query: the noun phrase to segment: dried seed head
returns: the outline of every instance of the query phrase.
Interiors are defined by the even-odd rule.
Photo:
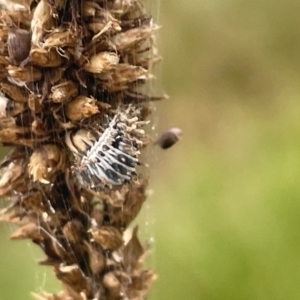
[[[79,129],[76,133],[74,132],[68,132],[66,136],[66,143],[70,150],[79,155],[87,152],[89,148],[93,146],[93,145],[96,141],[95,137],[88,132],[88,131],[83,129]]]
[[[179,136],[180,136],[182,132],[181,129],[174,127],[175,128],[170,128],[170,129],[162,133],[153,143],[158,145],[163,149],[167,149],[173,146],[179,140]]]
[[[25,109],[25,103],[20,102],[16,102],[11,100],[6,97],[0,95],[0,117],[7,117],[12,116],[12,117],[24,111]]]
[[[132,29],[116,34],[112,39],[112,41],[116,46],[119,50],[124,50],[144,40],[148,39],[152,35],[154,31],[159,29],[159,26],[155,25],[150,25],[152,26],[144,26],[137,28]]]
[[[79,267],[79,266],[75,264],[68,266],[64,266],[62,263],[56,271],[56,275],[63,283],[68,288],[69,292],[73,293],[77,293],[79,294],[82,292],[89,294],[91,289],[90,282]],[[76,299],[81,299],[76,294],[71,298]]]
[[[0,121],[0,140],[5,143],[11,143],[19,145],[24,145],[31,146],[32,142],[31,138],[27,139],[22,138],[23,134],[28,134],[30,131],[30,129],[24,126],[18,126],[15,121],[15,120],[9,117],[5,118],[1,118]]]
[[[89,23],[88,28],[93,32],[97,34],[93,37],[93,40],[96,40],[105,33],[108,34],[113,34],[121,30],[122,29],[117,21],[110,21],[106,24],[107,23],[102,21],[104,20],[100,20],[96,18],[93,20],[96,22]]]
[[[97,10],[101,11],[101,9],[100,5],[95,2],[89,1],[84,1],[83,4],[82,15],[85,17],[94,17],[96,14]]]
[[[50,96],[53,102],[58,103],[62,103],[70,101],[73,97],[77,96],[78,92],[78,90],[75,84],[71,81],[65,81],[61,83],[52,87],[51,89],[51,93],[52,92]]]
[[[94,274],[98,274],[102,271],[104,270],[106,263],[105,257],[102,252],[101,249],[99,252],[99,248],[101,247],[95,247],[95,245],[93,245],[87,242],[85,242],[86,247],[89,254],[89,264],[90,268],[93,273]]]
[[[8,57],[0,56],[0,63],[1,67],[5,67],[9,65],[9,60],[6,58]],[[0,42],[0,52],[4,52],[6,51],[1,51],[1,40]],[[3,73],[3,70],[2,71]]]
[[[9,27],[8,34],[8,39],[7,44],[9,56],[9,58],[12,64],[18,64],[25,60],[28,56],[30,51],[31,45],[31,33],[25,30],[19,28],[13,27]]]
[[[108,273],[106,273],[103,278],[103,285],[108,291],[108,299],[117,299],[121,298],[121,284],[119,280],[116,277],[113,271]]]
[[[6,167],[2,167],[1,169],[0,190],[0,196],[2,197],[14,192],[13,185],[16,184],[18,178],[23,174],[24,170],[24,163],[23,159],[19,159],[9,163]]]
[[[9,65],[6,69],[7,69],[10,76],[8,79],[9,80],[13,83],[17,84],[19,86],[25,86],[27,82],[28,83],[37,81],[41,79],[42,77],[42,72],[36,68],[30,67],[21,68],[19,67]]]
[[[56,28],[56,29],[49,33],[46,37],[43,46],[46,49],[53,48],[70,47],[74,47],[78,44],[77,35],[80,32],[75,32],[73,31],[69,28]]]
[[[84,229],[82,223],[75,219],[72,220],[67,222],[64,226],[62,230],[66,239],[67,239],[69,243],[78,243],[82,241],[82,237],[84,234]]]
[[[44,198],[42,192],[39,190],[29,190],[27,186],[27,188],[28,192],[24,195],[21,197],[21,201],[20,201],[22,208],[23,208],[27,211],[35,211],[41,213],[41,214],[44,213],[47,208],[47,206],[45,206]]]
[[[90,231],[93,241],[94,241],[102,246],[101,247],[105,250],[115,250],[122,246],[123,242],[122,240],[122,236],[121,232],[117,228],[110,226],[103,226],[98,229],[99,228],[92,228]]]
[[[7,98],[3,96],[0,96],[0,117],[7,117],[7,107],[10,100]]]
[[[7,95],[12,99],[15,101],[19,102],[23,102],[26,103],[28,98],[28,94],[27,90],[21,88],[15,85],[10,84],[6,83],[1,83],[0,86],[0,91]]]
[[[11,9],[7,8],[8,9],[6,12],[14,23],[15,24],[23,24],[26,28],[30,27],[30,24],[32,16],[30,10],[22,8],[17,4],[14,5],[17,6]],[[5,1],[5,7],[9,2],[10,1]],[[31,0],[28,2],[32,2]]]
[[[43,240],[43,236],[42,231],[38,228],[36,224],[32,223],[29,223],[17,229],[10,237],[12,239],[24,239],[28,238],[32,239],[36,241],[41,241]]]
[[[20,11],[24,10],[28,11],[33,0],[11,0],[9,1],[5,1],[5,7],[10,10],[15,10],[13,11],[22,10]]]
[[[46,128],[45,128],[44,124],[41,119],[37,118],[32,122],[31,127],[32,132],[38,136],[46,136],[47,134]]]
[[[148,72],[147,70],[143,68],[125,64],[118,64],[116,67],[109,72],[98,74],[99,78],[103,80],[103,87],[105,87],[108,91],[113,92],[125,90],[127,90],[130,83],[134,82],[138,80],[145,80]]]
[[[42,108],[41,99],[42,98],[35,94],[30,94],[28,97],[28,106],[30,110],[36,113],[37,113],[41,112]]]
[[[129,65],[130,64],[119,64],[109,72],[99,74],[98,77],[103,80],[103,87],[112,92],[117,91],[125,90],[128,89],[128,85],[133,82],[139,80],[145,80],[147,77],[148,71],[142,67]]]
[[[126,228],[135,217],[136,217],[140,210],[147,197],[146,192],[147,185],[148,183],[146,179],[138,179],[129,185],[123,187],[120,191],[121,197],[116,193],[120,192],[118,190],[112,191],[106,201],[105,214],[105,218],[108,219],[113,226]]]
[[[30,51],[30,62],[31,62],[35,65],[42,67],[57,67],[62,64],[63,60],[62,58],[55,49],[47,50],[40,48],[35,48]]]
[[[49,145],[44,145],[34,151],[30,158],[30,163],[29,161],[28,169],[29,175],[33,177],[33,181],[38,181],[45,184],[49,184],[53,178],[53,177],[59,170],[63,170],[65,166],[65,156],[63,151],[57,146],[48,144]]]
[[[94,73],[100,73],[104,72],[109,71],[112,67],[117,65],[119,61],[119,58],[117,54],[112,52],[102,52],[92,56],[89,60],[84,66],[84,69],[89,72]]]
[[[153,33],[157,27],[153,25],[142,0],[75,1],[57,0],[7,0],[16,2],[18,11],[0,11],[0,76],[1,82],[0,111],[0,140],[6,145],[14,145],[17,150],[15,155],[10,155],[0,166],[0,195],[10,197],[9,207],[0,211],[0,220],[7,220],[19,226],[19,230],[13,234],[13,238],[30,238],[44,250],[46,257],[42,264],[52,266],[65,291],[55,294],[41,294],[39,299],[49,300],[128,299],[145,299],[147,291],[154,278],[153,273],[147,271],[143,265],[145,254],[135,230],[129,242],[123,242],[124,231],[136,216],[147,198],[147,182],[142,173],[140,152],[149,142],[149,138],[145,133],[146,118],[150,112],[149,103],[155,98],[148,95],[142,85],[151,77],[150,69],[157,59]],[[22,38],[27,40],[18,48]]]
[[[140,258],[144,253],[144,249],[139,240],[137,235],[138,229],[138,227],[134,227],[131,238],[127,244],[126,245],[124,251],[124,265],[127,270],[131,270],[135,268]]]
[[[90,14],[96,14],[88,24],[88,28],[94,33],[98,36],[99,36],[103,33],[108,31],[109,29],[116,32],[117,31],[121,30],[121,28],[119,24],[120,22],[112,16],[110,12],[100,7],[88,5],[86,7],[85,13]]]
[[[69,103],[67,104],[66,111],[66,115],[70,121],[78,121],[91,116],[99,112],[98,108],[96,104],[96,100],[85,96],[80,95],[73,100]]]
[[[45,31],[50,30],[53,22],[52,15],[52,10],[50,4],[46,2],[48,1],[42,0],[41,0],[37,5],[33,14],[32,21],[31,20],[32,39],[32,43],[37,46],[39,46]]]
[[[136,10],[140,11],[140,5],[139,0],[117,0],[113,1],[111,5],[112,5],[111,9],[112,13],[113,13],[121,17],[123,15],[128,13],[129,12],[133,12]]]

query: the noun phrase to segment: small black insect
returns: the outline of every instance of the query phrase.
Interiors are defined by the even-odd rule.
[[[104,127],[104,131],[96,134],[84,129],[81,129],[75,132],[68,132],[66,136],[66,144],[72,152],[74,156],[74,164],[73,171],[77,176],[81,184],[88,189],[96,190],[100,190],[108,185],[119,186],[131,180],[136,173],[136,167],[139,163],[138,156],[140,152],[139,150],[143,144],[142,140],[146,134],[142,128],[147,122],[139,120],[140,110],[130,106],[124,111],[119,111],[110,119],[108,124]]]
[[[175,144],[176,144],[179,139],[179,135],[180,136],[182,132],[181,129],[174,127],[175,128],[171,128],[168,130],[159,135],[157,139],[153,143],[158,145],[163,149],[167,149],[171,147]]]

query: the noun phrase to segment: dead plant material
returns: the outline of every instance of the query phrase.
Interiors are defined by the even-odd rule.
[[[14,147],[0,165],[0,196],[8,198],[7,207],[0,211],[0,220],[18,225],[16,231],[11,235],[11,239],[29,239],[42,248],[46,257],[40,264],[52,266],[63,290],[56,294],[46,293],[34,294],[35,298],[47,300],[145,299],[148,291],[157,276],[143,265],[147,251],[139,240],[136,227],[133,231],[128,228],[147,199],[148,178],[144,175],[145,158],[140,155],[151,139],[147,135],[148,116],[152,111],[150,101],[163,98],[149,95],[144,87],[147,82],[152,79],[151,68],[158,60],[154,35],[158,28],[144,6],[143,0],[78,1],[74,0],[14,0],[7,3],[7,10],[0,11],[0,140],[5,146]]]

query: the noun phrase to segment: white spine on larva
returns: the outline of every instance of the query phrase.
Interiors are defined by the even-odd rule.
[[[99,138],[91,139],[88,131],[80,129],[75,133],[66,133],[66,143],[75,156],[75,168],[73,168],[77,174],[81,183],[86,187],[92,189],[101,189],[107,184],[115,185],[117,186],[130,181],[132,177],[136,172],[135,166],[139,163],[137,156],[139,155],[139,148],[143,143],[140,139],[144,136],[145,132],[140,128],[148,122],[144,121],[139,121],[138,115],[141,111],[130,106],[124,111],[118,111],[111,120]],[[86,151],[83,151],[82,145],[86,145]],[[98,132],[97,127],[94,132]]]

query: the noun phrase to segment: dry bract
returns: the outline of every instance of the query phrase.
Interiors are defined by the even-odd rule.
[[[159,29],[159,26],[155,25],[150,25],[152,26],[145,26],[128,30],[124,32],[118,34],[113,37],[112,40],[113,44],[121,51],[121,50],[125,50],[130,51],[127,49],[133,46],[133,45],[138,43],[150,37],[153,33],[155,31]]]
[[[40,46],[41,41],[45,31],[46,31],[50,30],[53,24],[52,12],[50,4],[45,0],[40,0],[34,11],[31,23],[32,37],[32,43],[37,46]]]
[[[24,10],[28,11],[32,2],[32,0],[10,0],[8,1],[4,1],[8,4],[5,5],[9,6],[7,8],[17,9]]]
[[[0,95],[0,118],[3,117],[12,117],[24,111],[26,106],[25,107],[25,103],[12,101],[10,100],[6,97]]]
[[[12,118],[4,118],[0,119],[0,140],[4,141],[7,143],[22,145],[22,143],[23,143],[28,146],[32,145],[32,140],[31,140],[24,139],[21,137],[30,132],[29,128],[23,127],[17,125]]]
[[[119,24],[120,22],[111,15],[108,11],[101,8],[100,9],[95,6],[94,5],[91,11],[91,5],[86,6],[87,10],[82,12],[86,12],[87,14],[91,13],[95,13],[95,15],[91,22],[88,25],[88,27],[92,32],[97,33],[103,31],[106,26],[107,28],[109,23],[110,24],[110,28],[114,30],[115,32],[121,30],[121,28]]]
[[[44,124],[41,119],[37,118],[32,122],[31,127],[31,129],[34,134],[38,136],[45,136],[47,135],[45,126],[44,125]]]
[[[140,5],[139,0],[117,0],[112,3],[111,10],[112,13],[119,16],[120,17],[128,13],[134,13],[137,9],[139,12],[141,6]]]
[[[36,68],[32,67],[27,67],[23,68],[15,66],[10,65],[5,69],[7,69],[9,76],[10,74],[11,79],[13,79],[14,83],[20,86],[24,86],[26,83],[33,82],[40,80],[42,77],[42,72]]]
[[[105,211],[106,217],[110,219],[110,222],[113,226],[126,228],[128,226],[132,219],[134,219],[139,212],[143,204],[146,199],[146,189],[148,183],[146,179],[139,179],[138,181],[133,183],[130,187],[124,185],[120,193],[117,191],[111,191],[108,196],[103,195],[106,201]]]
[[[10,26],[8,33],[8,39],[7,43],[9,56],[11,63],[16,64],[20,63],[28,57],[30,51],[31,45],[31,33],[25,30],[17,28],[11,27]]]
[[[62,57],[61,57],[55,49],[47,50],[40,48],[35,48],[30,51],[30,62],[41,67],[57,67],[61,65],[63,61]]]
[[[122,240],[122,236],[121,231],[114,227],[103,226],[100,228],[94,229],[94,228],[90,230],[92,237],[95,242],[99,243],[104,250],[113,250],[117,249],[122,246],[123,242]]]
[[[0,186],[0,194],[2,197],[6,195],[10,192],[11,184],[11,182],[15,182],[22,175],[23,171],[23,165],[21,161],[19,160],[15,160],[17,161],[10,162],[8,166],[2,167],[1,173]]]
[[[80,243],[82,239],[82,235],[86,234],[85,233],[85,230],[81,222],[75,219],[74,220],[68,221],[64,226],[62,230],[67,240],[71,243]]]
[[[9,60],[6,58],[8,57],[0,56],[0,63],[1,67],[5,67],[5,66],[9,65]],[[0,50],[1,48],[1,40],[0,42]]]
[[[85,96],[78,96],[67,105],[66,110],[66,116],[72,121],[78,121],[91,116],[99,112],[95,99],[90,98]]]
[[[81,32],[75,32],[70,29],[72,28],[66,28],[62,27],[51,31],[45,38],[45,43],[44,41],[43,47],[46,49],[53,48],[74,47],[77,45],[78,41],[77,36]]]
[[[9,99],[3,96],[0,96],[0,117],[7,117],[7,108],[9,101]]]
[[[30,110],[36,113],[37,113],[41,112],[42,108],[41,100],[41,96],[40,98],[39,96],[34,94],[30,94],[28,97],[28,106]]]
[[[29,223],[17,229],[10,237],[12,239],[24,239],[28,238],[33,239],[37,241],[39,240],[43,240],[43,236],[42,233],[36,225],[32,223]]]
[[[42,215],[47,207],[47,202],[44,201],[44,198],[42,193],[40,190],[32,189],[20,198],[20,203],[24,209],[25,210],[29,212],[31,211],[34,212],[38,212]],[[40,231],[41,231],[40,227],[39,230]]]
[[[91,270],[94,275],[99,274],[100,272],[104,270],[106,264],[106,260],[104,255],[103,255],[102,251],[99,251],[99,246],[97,249],[96,245],[91,244],[87,242],[85,244],[90,257],[89,264]]]
[[[65,167],[65,159],[64,154],[58,146],[54,145],[44,145],[34,151],[30,158],[30,163],[29,161],[28,169],[29,175],[33,177],[33,181],[39,181],[42,183],[49,184],[54,174],[61,170]]]
[[[93,38],[93,40],[94,40],[100,37],[102,34],[107,33],[113,34],[119,31],[121,31],[121,27],[120,26],[117,22],[111,21],[105,25],[104,24],[102,21],[103,20],[96,19],[95,22],[89,24],[89,28],[92,32],[96,34]]]
[[[120,295],[121,289],[121,284],[114,274],[114,272],[110,272],[106,274],[105,273],[103,280],[103,285],[108,291],[108,299],[115,299]]]
[[[56,274],[59,279],[63,282],[63,284],[67,286],[68,290],[72,293],[74,292],[79,294],[82,292],[86,293],[84,294],[89,294],[91,288],[90,283],[88,279],[79,268],[77,265],[72,265],[70,266],[61,266],[56,270]]]
[[[108,71],[118,64],[119,60],[119,58],[117,54],[112,52],[104,52],[93,55],[84,66],[84,69],[89,72],[94,73],[100,73]]]
[[[6,94],[8,96],[13,100],[17,102],[22,102],[27,103],[28,91],[17,86],[12,84],[5,83],[1,83],[0,85],[0,89],[2,93]]]
[[[105,88],[112,92],[124,90],[128,89],[128,85],[133,82],[139,80],[146,80],[147,70],[143,68],[138,66],[134,66],[127,64],[118,64],[116,67],[109,72],[105,73],[102,73],[98,75],[101,80],[103,80],[103,84]]]
[[[19,7],[18,9],[8,9],[6,12],[7,14],[15,24],[21,24],[29,28],[30,26],[31,18],[32,16],[30,11]],[[8,2],[7,0],[6,2]]]
[[[100,11],[102,10],[100,6],[100,5],[95,2],[90,1],[86,1],[83,3],[83,7],[82,14],[84,17],[94,17],[96,15],[96,11],[98,10]]]
[[[138,228],[139,227],[135,227],[133,230],[131,238],[127,244],[126,245],[124,251],[124,263],[125,269],[130,270],[134,270],[139,260],[142,256],[144,253],[144,249],[139,240],[137,236]]]
[[[75,84],[71,81],[66,81],[54,86],[51,88],[51,92],[52,92],[50,96],[53,102],[57,103],[61,103],[70,101],[73,97],[77,96],[78,92],[78,90]]]

